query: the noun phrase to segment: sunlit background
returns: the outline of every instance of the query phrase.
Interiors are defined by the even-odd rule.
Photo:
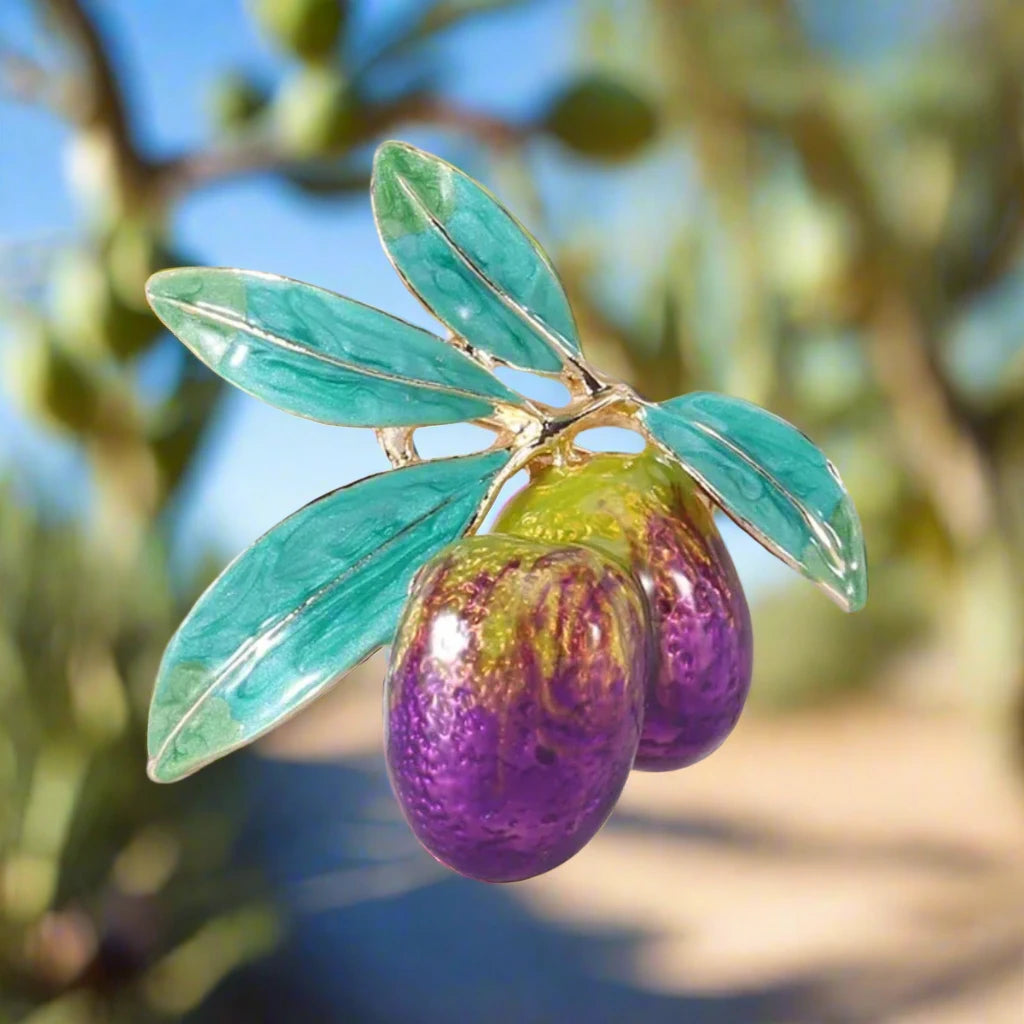
[[[47,1024],[162,1021],[337,1021],[382,1024],[822,1024],[1018,1024],[1024,1014],[1024,11],[1014,0],[439,0],[174,0],[2,0],[0,29],[0,1019]],[[389,265],[375,236],[366,186],[373,146],[391,136],[425,145],[491,186],[551,252],[570,294],[589,356],[657,400],[697,387],[742,395],[790,418],[825,448],[841,471],[865,522],[872,585],[868,609],[850,618],[727,523],[722,527],[754,605],[756,660],[751,709],[719,753],[680,774],[634,775],[607,828],[571,862],[534,881],[496,888],[454,877],[418,848],[388,790],[381,747],[379,657],[259,745],[172,787],[150,784],[144,773],[145,710],[161,649],[198,591],[230,557],[307,500],[388,465],[368,431],[317,426],[223,389],[147,314],[141,285],[154,269],[187,263],[249,267],[310,281],[431,326]],[[420,450],[438,456],[478,445],[469,427],[426,431]],[[630,447],[636,440],[606,432],[595,444]]]

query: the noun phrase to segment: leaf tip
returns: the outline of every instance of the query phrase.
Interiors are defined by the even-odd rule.
[[[389,139],[381,142],[377,147],[374,154],[374,165],[387,162],[403,156],[426,157],[426,152],[405,141],[396,139]]]
[[[166,286],[173,278],[181,268],[170,268],[160,270],[150,275],[145,284],[145,293],[147,300],[152,305],[154,300],[158,300],[163,297],[164,291]]]
[[[152,781],[159,784],[165,784],[177,781],[177,776],[166,773],[165,766],[158,756],[153,756],[147,761],[146,770],[148,778]]]
[[[375,153],[371,181],[371,200],[378,231],[385,246],[409,235],[417,235],[426,230],[434,219],[444,223],[452,211],[451,182],[454,169],[439,158],[405,142],[391,140],[381,144]]]
[[[858,612],[863,609],[866,604],[868,595],[867,576],[864,567],[853,567],[853,571],[847,582],[847,590],[843,610],[850,613]]]
[[[371,180],[371,195],[377,192],[384,182],[389,181],[404,171],[408,171],[411,165],[421,164],[429,156],[425,152],[405,142],[398,140],[388,140],[381,143],[374,152]]]
[[[868,591],[867,572],[864,546],[861,542],[843,563],[840,571],[832,570],[831,579],[822,574],[807,573],[813,582],[817,583],[845,613],[854,613],[863,609],[867,601]]]
[[[842,560],[839,581],[842,588],[843,598],[840,604],[844,611],[851,613],[859,611],[865,606],[868,594],[867,556],[861,521],[851,498],[843,486],[838,473],[832,470],[839,485],[843,490],[843,499],[840,503],[841,514],[833,521],[839,529],[839,533],[845,540],[845,556]]]
[[[175,267],[157,271],[148,278],[145,285],[145,295],[148,303],[159,318],[163,319],[161,306],[168,301],[179,300],[195,291],[197,287],[196,271],[201,268],[189,267]]]

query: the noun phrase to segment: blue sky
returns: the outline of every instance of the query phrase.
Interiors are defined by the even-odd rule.
[[[175,232],[180,247],[205,264],[251,267],[314,282],[427,326],[431,321],[394,275],[376,238],[367,197],[343,202],[310,201],[263,175],[193,195],[177,209]],[[322,426],[284,414],[239,394],[232,398],[188,494],[181,541],[187,551],[213,545],[228,554],[239,550],[292,510],[338,485],[387,467],[369,432]],[[174,3],[104,0],[101,7],[120,43],[136,117],[153,152],[172,152],[202,143],[206,135],[204,100],[211,79],[227,65],[239,66],[274,79],[286,62],[261,38],[245,15],[242,0],[178,0]],[[462,103],[514,115],[526,112],[579,63],[580,11],[572,0],[537,0],[520,11],[488,17],[447,36],[437,55],[447,70],[445,90]],[[65,129],[46,112],[0,100],[0,246],[5,249],[29,239],[73,238],[78,215],[65,180]],[[0,464],[16,460],[52,493],[69,501],[82,492],[82,470],[69,447],[26,431],[0,401]],[[635,187],[627,193],[611,175],[569,162],[554,172],[597,187],[602,230],[614,230],[615,221],[662,218],[659,208],[643,209]],[[27,0],[5,0],[0,11],[0,40],[31,51],[37,46]],[[738,531],[728,530],[728,540],[748,581],[775,578],[774,562]],[[442,454],[446,444],[466,445],[463,428],[439,428],[424,446],[427,454]],[[571,213],[586,219],[594,190],[560,189]],[[375,0],[362,8],[374,23],[399,14],[409,3]],[[445,154],[459,162],[473,158],[471,150],[450,137],[436,139]],[[657,166],[630,172],[636,175],[667,173]],[[680,175],[680,207],[686,203],[685,182]],[[476,164],[469,169],[487,176],[488,167]]]

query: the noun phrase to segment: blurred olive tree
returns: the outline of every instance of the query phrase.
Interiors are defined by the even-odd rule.
[[[838,6],[773,0],[646,0],[633,4],[590,0],[585,34],[595,64],[643,86],[658,111],[659,144],[650,154],[641,197],[658,215],[631,240],[614,231],[569,242],[559,264],[584,315],[587,340],[652,399],[695,388],[729,391],[768,406],[805,428],[833,457],[863,514],[873,588],[867,610],[854,620],[841,616],[800,583],[768,596],[757,608],[756,698],[785,705],[885,679],[929,699],[977,706],[1006,739],[1014,700],[1024,709],[1022,569],[1024,553],[1024,8],[1006,0],[919,4],[917,31],[897,33],[896,4],[857,5],[853,22],[873,34],[873,50],[850,38],[849,53],[818,42],[814,26],[835,17]],[[608,272],[640,250],[643,280],[631,305],[607,287]],[[584,115],[574,115],[562,138],[581,153],[596,152],[603,143]],[[642,133],[649,116],[633,112],[629,122]]]
[[[548,104],[544,119],[525,126],[454,106],[432,85],[428,44],[442,32],[512,3],[507,0],[439,0],[363,39],[353,35],[346,0],[250,0],[246,14],[285,56],[285,72],[270,84],[228,67],[210,86],[210,144],[196,151],[158,158],[145,148],[118,54],[116,29],[89,0],[34,0],[46,52],[18,52],[0,42],[0,71],[7,94],[55,112],[70,128],[66,168],[82,213],[77,237],[60,248],[26,289],[3,289],[4,381],[9,397],[32,427],[59,434],[76,446],[89,470],[89,499],[80,516],[66,523],[7,483],[0,496],[0,1017],[37,1022],[143,1021],[178,1017],[193,1009],[233,967],[272,948],[279,928],[256,879],[245,874],[229,857],[238,801],[229,762],[180,787],[155,787],[144,775],[144,726],[148,696],[161,650],[203,580],[181,593],[169,578],[167,546],[181,484],[194,465],[222,397],[220,382],[194,360],[183,358],[146,307],[143,282],[160,267],[196,261],[178,250],[171,228],[176,203],[191,192],[250,173],[272,173],[314,197],[365,195],[373,141],[411,122],[446,127],[494,148],[514,148],[533,132],[550,131],[593,151],[587,132],[604,139],[592,94],[618,112],[619,137],[598,143],[597,150],[635,147],[652,129],[635,125],[630,92],[598,81],[566,89]],[[167,347],[174,372],[156,398],[139,387],[140,361]]]

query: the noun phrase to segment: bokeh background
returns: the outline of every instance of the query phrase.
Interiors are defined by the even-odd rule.
[[[4,0],[0,8],[0,753],[0,1019],[48,1024],[167,1020],[720,1024],[1010,1024],[1024,1014],[1024,9],[1012,0],[252,0]],[[400,819],[382,771],[379,657],[262,744],[169,788],[144,777],[144,714],[160,650],[193,598],[224,562],[288,512],[329,489],[387,466],[369,432],[316,426],[225,391],[147,314],[141,286],[153,269],[186,263],[240,266],[306,279],[428,325],[376,243],[366,188],[371,149],[383,137],[404,137],[449,158],[494,188],[555,256],[593,359],[657,399],[695,388],[727,391],[764,404],[802,426],[836,461],[864,518],[873,591],[866,611],[849,618],[728,525],[722,525],[754,604],[757,660],[751,709],[723,750],[679,775],[634,776],[608,827],[572,862],[533,882],[495,888],[453,877],[421,851]],[[431,428],[420,445],[431,456],[473,448],[471,428]],[[594,444],[629,448],[636,440],[605,432]]]

